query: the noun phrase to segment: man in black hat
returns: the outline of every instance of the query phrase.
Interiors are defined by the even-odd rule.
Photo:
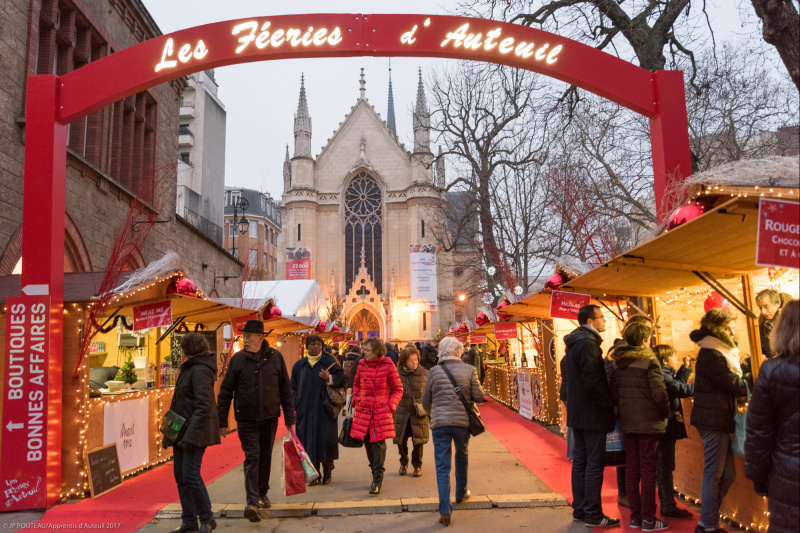
[[[281,407],[283,408],[285,426],[290,429],[296,423],[292,387],[282,354],[270,346],[265,338],[263,321],[249,320],[242,331],[244,348],[232,356],[217,398],[219,424],[222,438],[228,435],[228,415],[232,399],[234,403],[234,415],[237,422],[240,441],[245,455],[244,472],[247,501],[244,516],[252,522],[260,522],[259,508],[268,509],[271,505],[268,496],[271,458]]]

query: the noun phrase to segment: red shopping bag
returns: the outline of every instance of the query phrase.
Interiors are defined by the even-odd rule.
[[[302,462],[296,446],[291,438],[283,441],[283,483],[285,496],[301,494],[306,492],[306,484],[305,475]]]

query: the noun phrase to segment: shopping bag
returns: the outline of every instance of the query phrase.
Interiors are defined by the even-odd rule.
[[[621,424],[619,419],[616,419],[614,430],[606,434],[605,457],[605,466],[621,466],[626,464],[627,457],[624,436],[621,430]]]
[[[296,447],[300,458],[305,477],[306,482],[310,482],[319,478],[320,476],[310,459],[302,444],[296,434],[293,428],[289,430],[289,432]]]
[[[738,401],[734,413],[735,429],[731,445],[731,449],[734,454],[744,457],[745,453],[746,423],[746,408],[739,408]],[[749,386],[745,383],[747,390],[747,400],[749,403],[750,395]]]
[[[291,439],[285,439],[283,442],[283,479],[284,495],[288,496],[305,493],[306,491],[306,486],[304,470],[302,464],[297,448]]]

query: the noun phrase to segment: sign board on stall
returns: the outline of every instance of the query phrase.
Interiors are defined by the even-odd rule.
[[[242,331],[245,326],[247,321],[252,320],[257,320],[257,314],[253,313],[248,315],[231,319],[231,325],[233,337],[242,336]]]
[[[756,264],[762,266],[772,266],[796,269],[800,268],[800,208],[797,202],[760,198],[759,203],[759,220],[757,240],[757,251]]]
[[[473,344],[482,344],[487,342],[487,335],[484,333],[472,333],[470,336],[470,342]]]
[[[149,451],[150,435],[148,421],[148,409],[149,399],[145,398],[108,402],[103,404],[103,445],[117,444],[118,461],[121,472],[127,472],[146,464],[149,459]]]
[[[533,419],[533,400],[531,382],[531,373],[527,370],[522,370],[517,373],[519,386],[519,414],[527,419]]]
[[[494,326],[494,334],[496,340],[511,339],[517,339],[517,327],[516,323],[495,323]]]
[[[47,466],[48,390],[47,362],[49,353],[50,323],[50,295],[7,296],[6,303],[5,336],[5,368],[2,407],[2,463],[0,467],[0,484],[2,488],[1,511],[8,511],[46,507],[45,483]]]
[[[171,302],[167,300],[133,308],[134,331],[140,331],[146,329],[162,326],[169,326],[173,324]]]
[[[293,248],[286,248],[286,280],[308,280],[312,279],[311,274],[311,252],[309,247],[297,247]]]
[[[358,341],[354,340],[348,341],[348,346],[358,346]]]
[[[116,442],[108,445],[85,452],[85,461],[88,472],[89,488],[93,499],[117,487],[122,485],[122,479]]]
[[[179,362],[182,358],[182,354],[180,346],[183,339],[188,332],[173,332],[170,336],[170,342],[171,354],[177,355]],[[198,333],[206,339],[209,344],[209,350],[215,353],[217,352],[217,343],[216,345],[217,337],[215,331],[199,331]],[[232,343],[226,343],[230,346],[225,350],[229,351],[232,347]]]
[[[463,344],[469,342],[470,338],[469,335],[456,335],[456,339],[461,343]]]
[[[339,334],[334,334],[331,339],[332,343],[337,343],[344,342],[346,339],[346,335],[343,333],[337,333]]]
[[[591,295],[552,290],[551,300],[550,317],[555,318],[571,319],[576,320],[578,316],[578,312],[580,308],[590,303],[591,299]]]

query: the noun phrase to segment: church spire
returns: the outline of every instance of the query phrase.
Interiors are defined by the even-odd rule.
[[[388,97],[387,126],[393,133],[396,138],[397,134],[396,128],[395,119],[394,103],[392,82],[391,75],[391,59],[389,59],[389,74]]]
[[[366,84],[364,72],[364,68],[361,68],[360,81],[359,80],[360,88],[360,100],[365,100],[366,98],[365,94],[366,90],[365,86]]]
[[[291,163],[289,155],[289,147],[288,142],[286,146],[285,159],[283,165],[284,190],[288,190],[291,186]]]
[[[416,106],[413,116],[414,138],[414,153],[430,153],[430,114],[427,106],[421,68],[420,67]]]
[[[301,74],[301,83],[299,99],[297,111],[294,120],[294,130],[295,144],[294,157],[311,157],[311,135],[312,131],[311,118],[309,114],[308,106],[304,84],[304,76]]]

